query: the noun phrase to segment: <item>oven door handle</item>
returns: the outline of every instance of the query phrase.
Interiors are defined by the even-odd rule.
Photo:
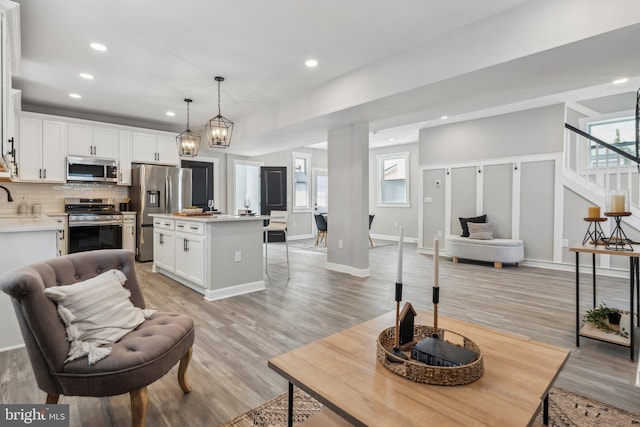
[[[103,225],[115,225],[122,226],[122,221],[120,220],[116,220],[112,221],[97,222],[91,221],[86,221],[70,222],[68,227],[96,226],[97,224],[98,226]]]

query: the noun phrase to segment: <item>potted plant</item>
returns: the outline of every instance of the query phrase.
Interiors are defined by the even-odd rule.
[[[584,316],[584,320],[593,324],[599,329],[609,333],[613,333],[623,337],[628,338],[629,334],[624,327],[613,328],[611,325],[619,325],[621,316],[624,312],[618,308],[608,307],[603,302],[598,307],[588,310]]]

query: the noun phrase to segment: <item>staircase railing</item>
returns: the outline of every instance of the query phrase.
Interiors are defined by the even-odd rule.
[[[640,175],[637,170],[640,160],[634,155],[615,146],[605,142],[569,124],[565,124],[564,170],[567,178],[572,179],[593,192],[597,196],[604,197],[606,189],[628,189],[630,194],[630,201],[633,206],[640,207]]]

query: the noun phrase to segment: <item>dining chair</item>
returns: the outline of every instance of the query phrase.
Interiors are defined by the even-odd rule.
[[[374,245],[372,239],[370,235],[371,226],[374,218],[375,216],[375,214],[369,214],[369,238],[370,246],[373,247],[374,247]]]
[[[328,226],[326,217],[322,214],[314,214],[317,229],[317,233],[315,241],[316,248],[320,242],[321,243],[324,239],[324,246],[327,247],[327,232]]]
[[[289,265],[288,238],[287,233],[288,211],[281,211],[271,210],[270,215],[269,224],[263,228],[263,230],[265,237],[265,272],[267,272],[268,258],[268,247],[269,231],[282,231],[284,234],[284,240],[286,248],[287,268],[287,277],[290,278]]]

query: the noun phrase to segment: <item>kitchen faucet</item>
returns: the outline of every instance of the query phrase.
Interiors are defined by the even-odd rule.
[[[0,188],[4,189],[5,190],[7,194],[7,198],[8,202],[13,202],[13,198],[9,190],[5,187],[1,185],[0,184]]]

